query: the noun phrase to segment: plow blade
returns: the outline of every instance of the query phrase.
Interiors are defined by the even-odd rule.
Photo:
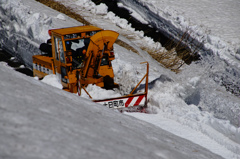
[[[109,108],[116,109],[120,111],[121,112],[125,111],[126,112],[142,112],[146,113],[147,103],[148,85],[148,80],[149,66],[148,62],[142,62],[141,64],[147,63],[147,70],[145,75],[135,87],[130,94],[121,97],[111,98],[98,100],[94,100],[92,101],[103,105]],[[137,88],[144,79],[145,79],[145,91],[141,93],[133,94]],[[79,90],[83,89],[88,95],[91,99],[92,99],[91,95],[88,93],[84,87],[84,86],[80,87],[79,86]],[[81,86],[81,82],[79,79],[79,84],[77,85]],[[79,97],[80,95],[82,93],[79,93]],[[80,77],[79,78],[80,80]]]

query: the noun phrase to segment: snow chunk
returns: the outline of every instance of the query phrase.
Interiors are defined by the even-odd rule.
[[[59,80],[55,74],[51,74],[46,76],[42,79],[42,83],[43,82],[47,84],[57,88],[62,89],[63,87]]]
[[[106,15],[108,11],[108,8],[105,4],[101,3],[101,4],[96,6],[96,14],[102,15]]]
[[[56,18],[64,21],[66,20],[64,15],[62,14],[58,14]]]
[[[105,99],[109,98],[120,97],[121,95],[121,94],[114,92],[116,91],[103,89],[95,85],[88,85],[87,89],[86,87],[87,92],[91,95],[94,100],[101,99]],[[89,100],[89,97],[83,89],[82,88],[82,93],[81,97],[88,98]]]
[[[95,8],[96,5],[90,0],[79,0],[75,2],[75,4],[82,7],[88,11],[90,11]]]
[[[212,35],[208,35],[207,38],[207,39],[210,44],[215,46],[216,48],[221,49],[225,48],[226,46],[226,45],[223,41],[222,42],[220,38]]]

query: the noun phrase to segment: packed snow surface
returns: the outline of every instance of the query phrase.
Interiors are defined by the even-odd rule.
[[[17,72],[10,68],[4,63],[0,63],[0,78],[1,82],[0,97],[1,102],[0,107],[0,154],[1,158],[32,159],[32,158],[45,159],[59,158],[63,159],[76,158],[87,158],[106,159],[114,158],[118,159],[125,158],[140,158],[144,159],[153,158],[165,158],[172,159],[177,158],[188,159],[195,158],[210,159],[208,158],[219,159],[221,157],[198,145],[176,136],[153,125],[109,109],[85,99],[72,94],[47,85],[31,77],[26,76]]]
[[[77,0],[71,1],[57,0],[67,6],[71,6],[73,10],[82,15],[93,24],[103,28],[117,31],[124,35],[131,35],[131,41],[123,36],[118,37],[139,51],[138,54],[114,44],[114,49],[116,58],[113,62],[115,81],[120,84],[121,90],[114,92],[101,89],[95,86],[86,88],[95,99],[118,96],[129,92],[145,74],[146,66],[138,63],[145,61],[150,63],[148,104],[151,114],[129,113],[122,114],[93,103],[89,100],[60,90],[59,80],[55,75],[46,76],[42,81],[19,74],[8,67],[5,63],[1,63],[0,70],[1,87],[0,92],[1,103],[0,108],[0,127],[1,131],[0,138],[0,153],[3,158],[116,158],[213,158],[240,159],[240,154],[240,105],[240,99],[226,91],[212,76],[220,72],[228,77],[232,77],[230,65],[227,70],[231,73],[226,74],[226,62],[235,66],[237,59],[229,53],[235,49],[235,44],[220,46],[222,38],[212,38],[212,34],[208,36],[211,42],[207,44],[216,46],[215,54],[219,49],[234,61],[225,58],[224,62],[217,57],[211,62],[203,60],[185,67],[179,74],[175,74],[164,68],[157,63],[145,52],[139,49],[140,45],[150,46],[164,50],[159,43],[155,43],[151,38],[143,36],[143,32],[134,30],[127,21],[116,16],[111,12],[107,12],[106,5],[102,4],[97,6],[89,0]],[[49,37],[47,33],[48,29],[80,25],[82,24],[33,0],[5,0],[0,2],[0,16],[1,24],[0,31],[2,48],[14,54],[25,61],[26,65],[31,65],[31,59],[32,55],[41,53],[38,49],[40,43],[45,42]],[[151,16],[155,14],[144,14],[136,9],[139,4],[143,4],[152,12],[159,10],[159,5],[153,5],[155,1],[127,1],[139,3],[132,3],[131,7],[123,0],[121,6],[126,5],[134,15],[146,23],[145,15]],[[164,1],[169,15],[169,20],[173,26],[179,19],[181,26],[187,25],[188,21],[183,21],[184,17],[180,17],[174,20],[175,10],[168,7],[167,1]],[[158,16],[166,18],[164,13]],[[213,40],[219,39],[215,44]],[[152,17],[153,22],[158,22]],[[85,93],[83,97],[88,98]],[[228,53],[223,50],[230,50]],[[47,86],[44,82],[52,86]]]

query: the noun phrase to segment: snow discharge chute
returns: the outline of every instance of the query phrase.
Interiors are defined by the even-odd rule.
[[[90,78],[94,76],[98,76],[99,72],[99,70],[102,58],[103,58],[103,54],[108,54],[108,57],[112,56],[111,55],[110,51],[113,50],[113,45],[115,42],[119,34],[113,31],[105,30],[107,31],[101,31],[97,33],[90,38],[90,42],[86,53],[86,60],[84,63],[84,67],[82,73],[82,77],[87,78],[87,77]]]

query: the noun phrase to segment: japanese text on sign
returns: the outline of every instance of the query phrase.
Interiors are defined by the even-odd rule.
[[[104,104],[102,105],[109,107],[109,108],[120,107],[124,107],[124,101],[122,100],[115,100],[117,101],[112,101],[104,102]]]

